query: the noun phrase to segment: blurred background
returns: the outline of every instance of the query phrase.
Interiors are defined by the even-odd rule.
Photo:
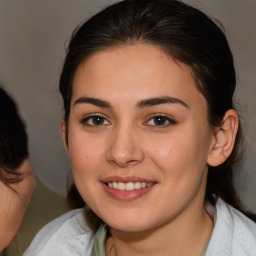
[[[83,21],[109,4],[117,1],[105,0],[24,0],[20,1],[14,0],[0,0],[0,83],[5,89],[16,101],[22,117],[26,123],[29,140],[29,146],[30,156],[33,168],[38,178],[38,187],[32,203],[26,216],[24,224],[19,234],[11,245],[9,255],[17,256],[21,254],[37,231],[46,223],[69,209],[64,198],[71,175],[71,171],[68,158],[63,147],[60,134],[60,121],[63,115],[61,99],[58,92],[58,80],[67,45],[72,31]],[[223,24],[234,55],[238,78],[236,98],[240,104],[239,109],[245,127],[246,137],[246,150],[244,159],[239,168],[239,172],[236,181],[237,187],[243,202],[248,209],[256,212],[256,24],[256,0],[183,0],[186,2],[202,10],[210,16],[216,18]]]

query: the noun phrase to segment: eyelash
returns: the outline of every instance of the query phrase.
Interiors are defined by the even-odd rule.
[[[167,127],[171,125],[175,125],[176,123],[176,121],[164,115],[160,114],[156,114],[147,120],[144,124],[148,126],[157,127],[162,128]],[[110,122],[104,117],[100,115],[95,114],[87,117],[81,120],[82,125],[90,127],[105,126],[110,124]],[[154,122],[154,124],[149,124],[150,120]],[[160,124],[156,124],[155,120],[156,121],[160,121]],[[94,123],[92,122],[96,121],[96,123]],[[161,123],[164,122],[163,124]],[[168,122],[167,124],[165,123]],[[89,123],[90,121],[91,123]],[[106,122],[108,123],[105,123]]]

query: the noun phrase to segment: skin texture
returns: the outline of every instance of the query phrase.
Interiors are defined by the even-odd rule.
[[[105,245],[108,252],[114,240],[115,248],[109,255],[132,255],[158,255],[161,247],[161,255],[200,255],[209,239],[212,228],[212,222],[204,208],[204,199],[208,167],[208,163],[217,165],[224,161],[229,152],[224,152],[222,146],[214,146],[220,144],[225,145],[225,130],[211,128],[207,119],[207,106],[205,98],[197,89],[189,67],[172,59],[155,46],[140,43],[134,45],[109,48],[96,53],[79,66],[73,84],[67,149],[70,156],[75,181],[80,194],[92,210],[111,227],[111,237]],[[114,197],[107,193],[105,182],[121,180],[128,181],[145,181],[154,183],[146,193],[135,197],[117,192]],[[235,113],[227,114],[227,126],[237,127]],[[62,121],[62,134],[65,142],[66,124]],[[161,115],[161,123],[157,123],[156,115]],[[163,100],[152,103],[153,97]],[[98,121],[90,116],[100,116]],[[170,101],[166,102],[163,98],[169,97]],[[91,98],[101,100],[100,104]]]
[[[0,181],[0,202],[1,200],[0,209],[0,225],[1,229],[0,236],[0,252],[5,248],[6,248],[17,233],[21,225],[27,208],[30,202],[36,187],[35,177],[28,159],[26,159],[17,170],[17,172],[22,174],[23,180],[17,183],[10,184],[11,189],[4,184],[4,183]]]

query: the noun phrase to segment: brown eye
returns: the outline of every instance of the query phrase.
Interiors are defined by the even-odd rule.
[[[168,122],[167,118],[162,116],[157,116],[153,118],[153,121],[155,125],[165,125],[166,123],[167,122]]]
[[[167,126],[172,124],[176,124],[176,122],[172,119],[166,116],[162,115],[158,115],[154,116],[148,120],[146,124],[150,126]]]
[[[100,116],[95,116],[91,118],[91,123],[92,121],[93,125],[102,125],[104,122],[104,118]]]
[[[91,126],[97,126],[106,125],[110,124],[108,120],[101,116],[97,115],[93,115],[93,116],[86,117],[86,118],[82,120],[82,124],[84,125]]]

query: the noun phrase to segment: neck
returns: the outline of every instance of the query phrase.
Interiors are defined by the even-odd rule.
[[[124,232],[112,229],[111,230],[111,238],[106,242],[107,255],[116,256],[129,256],[127,255],[140,256],[146,255],[148,256],[159,255],[160,251],[162,256],[169,255],[175,256],[196,255],[200,256],[204,250],[212,233],[213,223],[203,206],[199,212],[198,208],[186,209],[178,216],[163,225],[153,229],[142,232],[130,233],[132,232]],[[109,249],[113,246],[112,250]],[[194,210],[194,214],[190,214],[193,212]]]

